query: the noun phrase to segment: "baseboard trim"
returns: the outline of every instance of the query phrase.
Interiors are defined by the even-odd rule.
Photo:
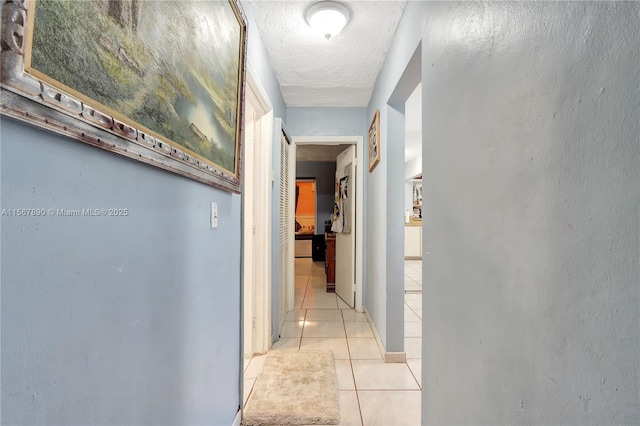
[[[406,353],[404,352],[386,352],[385,355],[385,363],[405,363],[406,361]]]
[[[237,413],[235,418],[234,419],[232,426],[241,426],[242,410],[239,410]]]
[[[374,323],[365,305],[364,310],[365,316],[372,330],[377,344],[380,352],[385,363],[402,363],[406,362],[406,352],[386,352]]]

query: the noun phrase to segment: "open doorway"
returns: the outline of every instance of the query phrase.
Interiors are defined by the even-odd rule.
[[[295,226],[294,230],[295,236],[295,258],[311,258],[313,250],[313,238],[316,233],[316,209],[317,203],[316,178],[296,178],[295,201]]]
[[[405,209],[404,250],[404,293],[420,293],[422,289],[421,271],[422,247],[422,221],[423,215],[422,192],[422,86],[419,82],[416,87],[406,101],[405,106],[405,160],[404,205]]]
[[[298,148],[311,145],[320,145],[336,149],[336,145],[342,145],[335,154],[334,158],[337,160],[337,155],[349,146],[355,146],[353,169],[356,195],[354,201],[356,209],[363,209],[363,157],[363,136],[306,137],[304,136],[292,137],[292,150],[291,154],[294,160]],[[354,225],[355,245],[353,260],[353,286],[355,293],[353,304],[357,311],[363,312],[362,289],[363,261],[362,257],[363,249],[363,221],[355,221]],[[316,194],[317,202],[316,208],[317,212],[315,219],[315,234],[324,236],[326,223],[330,227],[335,195],[335,166],[332,167],[330,184],[332,188],[328,194],[320,194],[319,185],[317,180]],[[294,310],[294,283],[292,279],[286,285],[287,312]],[[295,160],[291,164],[291,173],[295,176],[297,172],[297,164]],[[295,228],[294,215],[291,215],[290,226]],[[295,194],[295,180],[289,193]],[[293,262],[293,257],[289,260]]]

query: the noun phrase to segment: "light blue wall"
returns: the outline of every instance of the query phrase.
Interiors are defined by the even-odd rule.
[[[423,200],[430,210],[423,223],[425,239],[429,245],[423,272],[423,386],[423,423],[428,424],[640,424],[640,333],[640,178],[639,121],[640,91],[640,4],[636,2],[539,2],[445,3],[426,3],[423,49]]]
[[[324,234],[324,221],[330,219],[333,209],[335,198],[335,182],[336,162],[305,162],[297,162],[296,169],[297,178],[316,178],[316,196],[317,202],[316,229],[315,234]]]
[[[127,217],[2,217],[1,241],[2,325],[2,424],[75,424],[98,425],[135,424],[231,424],[239,405],[240,314],[240,197],[3,117],[1,137],[1,195],[3,208],[81,209],[86,208],[127,208]],[[210,230],[209,213],[211,201],[218,202],[219,228]]]
[[[369,234],[384,223],[376,190],[393,171],[383,158],[394,146],[385,133],[393,127],[393,111],[382,112],[396,91],[409,57],[422,36],[423,130],[423,198],[431,212],[423,220],[423,269],[422,424],[640,424],[640,357],[639,314],[640,250],[640,154],[638,150],[639,60],[638,2],[609,3],[409,2],[378,80],[368,114],[381,108],[383,133],[382,168],[369,176]],[[371,273],[368,280],[379,293],[370,294],[374,308],[383,294]],[[378,242],[370,243],[369,262],[382,254]]]
[[[388,189],[386,211],[387,209],[386,244],[387,255],[386,264],[386,332],[385,351],[390,352],[404,352],[404,211],[404,192],[398,189],[403,188],[405,164],[404,159],[405,116],[404,103],[387,107],[387,139],[392,146],[400,148],[387,150],[387,185]]]
[[[253,69],[258,75],[259,80],[265,91],[272,105],[274,117],[284,119],[286,114],[286,107],[280,89],[280,87],[269,61],[265,48],[256,26],[254,14],[249,2],[241,0],[241,4],[246,16],[248,28],[247,31],[247,58]],[[279,156],[274,156],[274,165],[277,158],[279,163]],[[279,139],[273,143],[279,145]]]
[[[0,145],[1,208],[128,208],[129,216],[114,218],[70,217],[21,218],[4,216],[1,220],[1,277],[2,424],[196,424],[231,425],[240,404],[240,379],[241,198],[165,171],[3,118]],[[247,4],[243,4],[248,18],[248,58],[272,104],[275,117],[284,117],[286,108]],[[213,230],[209,227],[210,202],[218,202],[219,227]],[[279,172],[279,140],[274,140],[274,169]],[[279,212],[279,195],[274,191],[274,212]],[[277,265],[278,241],[275,237],[274,250]],[[278,313],[276,292],[274,313]]]
[[[286,120],[288,133],[292,136],[365,136],[367,129],[366,109],[362,108],[288,108]]]
[[[421,40],[424,2],[409,2],[407,5],[377,80],[367,111],[368,121],[372,120],[376,110],[380,110],[381,142],[381,160],[374,170],[368,174],[367,200],[366,251],[365,279],[368,286],[366,306],[387,352],[404,351],[403,332],[403,308],[398,301],[402,300],[404,288],[398,283],[404,281],[399,274],[403,271],[404,237],[404,192],[399,190],[404,185],[404,115],[403,104],[420,80],[418,47]]]

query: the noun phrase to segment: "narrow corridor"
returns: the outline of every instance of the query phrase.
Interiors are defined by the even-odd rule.
[[[405,348],[407,355],[407,363],[385,363],[371,328],[364,314],[355,312],[333,293],[326,293],[326,281],[323,262],[313,262],[308,258],[297,258],[295,265],[295,310],[287,315],[280,340],[274,344],[272,351],[323,350],[332,350],[335,357],[340,403],[341,425],[419,425],[421,412],[421,297],[421,261],[405,261]],[[267,355],[253,357],[245,370],[245,404]]]

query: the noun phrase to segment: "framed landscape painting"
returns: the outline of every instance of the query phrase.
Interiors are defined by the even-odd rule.
[[[379,110],[376,110],[374,117],[370,125],[368,133],[368,146],[369,168],[369,172],[371,172],[379,162],[381,154],[380,149],[380,114]]]
[[[2,55],[2,113],[85,142],[229,191],[240,192],[242,123],[246,53],[246,20],[236,0],[3,0]]]

